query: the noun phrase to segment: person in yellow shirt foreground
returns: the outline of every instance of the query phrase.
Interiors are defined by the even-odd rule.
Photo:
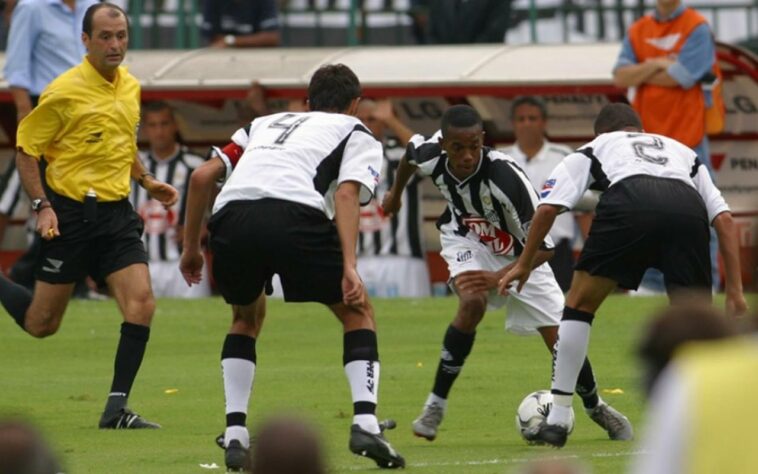
[[[0,301],[19,326],[34,337],[48,337],[58,330],[76,282],[86,275],[107,286],[118,304],[124,319],[114,365],[114,375],[106,406],[99,423],[99,428],[159,428],[158,424],[145,420],[127,407],[127,399],[145,352],[155,305],[150,282],[145,249],[141,239],[143,224],[129,202],[130,176],[167,207],[177,201],[178,193],[174,188],[157,180],[146,172],[137,156],[136,136],[140,114],[140,84],[121,65],[128,47],[128,19],[123,10],[109,3],[99,3],[90,7],[84,15],[82,39],[88,52],[82,63],[59,76],[43,91],[38,106],[20,122],[17,137],[17,166],[23,186],[37,215],[36,231],[43,237],[41,257],[37,263],[34,293],[0,276]],[[49,201],[42,188],[38,163],[43,154],[48,163],[45,177],[52,192]]]

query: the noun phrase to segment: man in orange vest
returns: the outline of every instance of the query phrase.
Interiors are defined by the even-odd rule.
[[[714,39],[706,19],[695,10],[682,5],[681,0],[657,0],[655,12],[636,21],[629,29],[613,72],[615,85],[624,88],[635,88],[632,105],[639,114],[646,132],[664,135],[685,144],[694,150],[713,176],[706,131],[705,109],[712,106],[711,87],[722,79],[716,60]],[[657,277],[648,274],[643,282],[643,288],[662,291],[663,286],[659,272]],[[712,238],[712,251],[713,285],[716,290],[720,287],[715,240]]]

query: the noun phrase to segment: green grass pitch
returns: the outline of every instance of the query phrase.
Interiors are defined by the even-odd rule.
[[[37,341],[19,330],[8,316],[0,317],[0,415],[21,415],[39,426],[63,458],[67,473],[185,473],[223,472],[223,452],[212,442],[224,427],[224,410],[219,358],[221,345],[230,321],[230,311],[220,298],[190,301],[159,300],[145,360],[130,398],[130,406],[147,418],[163,424],[162,430],[142,432],[102,431],[95,428],[110,384],[120,318],[114,302],[73,301],[58,335]],[[422,473],[511,473],[527,459],[544,456],[579,458],[597,473],[623,472],[638,449],[637,443],[612,442],[582,411],[578,399],[575,404],[577,425],[564,450],[527,446],[520,438],[514,424],[515,409],[525,394],[550,386],[550,357],[539,337],[519,337],[504,332],[504,312],[490,310],[478,329],[476,344],[452,392],[447,413],[438,438],[431,443],[413,436],[410,427],[430,390],[444,332],[458,304],[452,297],[417,300],[375,300],[381,363],[379,418],[394,418],[399,426],[387,436],[408,462],[407,470]],[[341,363],[342,339],[340,326],[325,308],[314,304],[287,304],[270,300],[267,319],[258,346],[258,366],[248,422],[251,431],[273,413],[294,412],[310,420],[322,433],[332,473],[377,472],[373,462],[349,454],[347,443],[352,410],[349,391]],[[592,332],[590,354],[604,399],[628,415],[637,429],[641,426],[644,404],[634,346],[646,319],[652,310],[666,303],[663,298],[634,298],[613,295],[600,310]],[[222,467],[212,471],[199,465],[214,463]]]

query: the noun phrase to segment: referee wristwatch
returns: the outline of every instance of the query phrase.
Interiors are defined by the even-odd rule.
[[[236,45],[236,36],[231,34],[229,34],[224,36],[224,43],[226,46],[233,47]]]
[[[52,207],[50,201],[46,198],[36,198],[31,201],[32,210],[36,213],[40,212],[43,209]]]

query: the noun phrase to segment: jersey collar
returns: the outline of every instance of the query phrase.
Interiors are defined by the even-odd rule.
[[[94,85],[106,85],[114,88],[118,86],[121,76],[123,67],[119,66],[116,71],[115,80],[111,82],[104,78],[92,65],[89,61],[88,57],[85,55],[82,65],[82,71],[86,80]]]

